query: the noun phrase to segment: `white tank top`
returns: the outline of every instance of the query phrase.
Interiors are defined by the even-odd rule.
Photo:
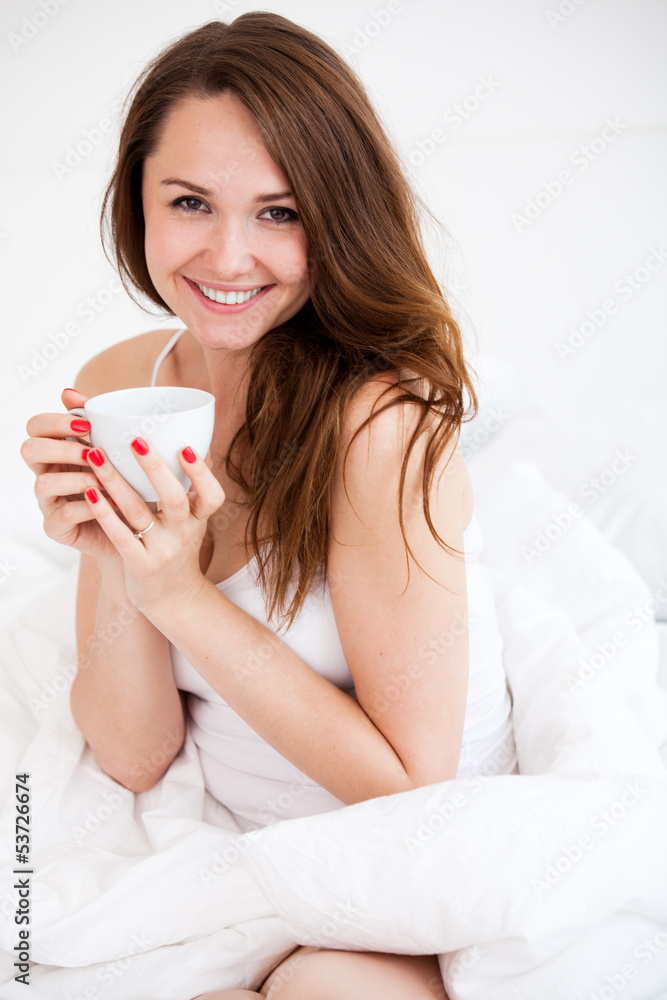
[[[341,807],[344,803],[307,776],[258,735],[197,672],[174,646],[169,644],[176,686],[187,693],[188,727],[198,748],[207,790],[233,812],[243,832],[280,820],[321,813]],[[511,720],[511,701],[502,660],[502,638],[498,628],[494,601],[483,574],[480,558],[483,542],[475,511],[464,533],[468,604],[469,640],[469,684],[462,745],[457,777],[519,773]],[[343,653],[335,621],[328,584],[319,577],[291,628],[279,634],[281,639],[314,670],[355,698],[354,683]],[[255,557],[232,576],[216,585],[231,601],[270,629],[257,576],[257,561]],[[156,360],[151,385],[155,384],[160,363],[183,332],[182,328],[174,334]],[[260,646],[254,654],[259,662],[268,651]]]

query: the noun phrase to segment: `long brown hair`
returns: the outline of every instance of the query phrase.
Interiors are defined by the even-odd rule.
[[[326,43],[306,29],[275,13],[251,12],[230,22],[211,21],[175,41],[148,64],[130,92],[114,173],[104,195],[100,223],[105,254],[107,236],[123,283],[132,298],[135,289],[173,316],[150,280],[144,252],[144,224],[141,194],[143,161],[157,149],[167,115],[176,103],[188,97],[209,98],[230,91],[252,112],[266,148],[289,182],[306,236],[312,292],[310,300],[289,322],[267,332],[252,346],[245,421],[234,437],[225,463],[229,477],[242,487],[249,514],[245,539],[251,538],[270,619],[276,608],[290,627],[322,568],[326,574],[333,472],[340,449],[343,413],[355,392],[374,375],[387,370],[401,390],[363,422],[348,445],[377,414],[406,400],[423,409],[403,459],[399,490],[399,519],[407,554],[412,554],[404,530],[403,491],[410,454],[419,435],[433,428],[425,453],[422,477],[424,513],[432,535],[447,550],[461,554],[441,540],[430,517],[429,496],[437,461],[462,423],[477,414],[477,397],[463,357],[461,333],[428,263],[421,236],[419,208],[431,214],[405,178],[397,156],[356,74]],[[257,534],[260,515],[270,534],[260,541]],[[295,574],[297,581],[292,601],[284,611]],[[248,459],[246,474],[234,457]]]

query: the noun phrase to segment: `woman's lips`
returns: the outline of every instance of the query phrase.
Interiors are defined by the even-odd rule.
[[[256,302],[264,297],[275,285],[268,285],[262,288],[262,290],[245,302],[231,305],[215,302],[203,294],[195,282],[186,277],[185,280],[194,293],[202,304],[211,311],[220,314],[233,314],[242,312],[252,307]]]

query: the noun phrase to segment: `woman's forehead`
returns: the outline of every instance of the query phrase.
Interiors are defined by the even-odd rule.
[[[260,137],[257,125],[250,111],[231,92],[207,98],[190,96],[177,101],[167,113],[161,131],[161,139],[156,153],[186,142],[195,144],[194,151],[235,146],[242,142],[258,156],[266,151]]]
[[[211,197],[235,180],[237,186],[252,187],[259,183],[263,192],[285,192],[289,186],[280,168],[271,157],[262,141],[254,117],[232,93],[206,99],[187,98],[179,102],[167,116],[158,146],[152,155],[146,159],[146,170],[151,181],[160,183],[169,178],[179,178],[206,190],[206,195]]]

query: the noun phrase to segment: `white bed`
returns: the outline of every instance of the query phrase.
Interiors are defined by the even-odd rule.
[[[462,436],[485,543],[483,557],[497,607],[511,692],[521,774],[452,781],[302,819],[280,821],[261,831],[242,836],[229,812],[206,793],[191,737],[156,788],[134,797],[101,771],[72,722],[67,694],[74,668],[74,601],[78,557],[47,542],[28,513],[28,528],[16,518],[14,543],[23,556],[10,578],[19,583],[6,605],[2,638],[2,888],[0,892],[0,999],[25,995],[13,978],[16,891],[13,887],[13,773],[30,771],[33,813],[31,995],[46,1000],[186,1000],[214,988],[253,987],[298,944],[437,955],[451,1000],[588,1000],[622,993],[624,1000],[666,1000],[667,990],[667,624],[667,588],[667,555],[659,500],[662,483],[644,494],[627,472],[627,489],[612,491],[618,511],[598,503],[574,515],[576,497],[562,490],[562,468],[549,480],[537,454],[558,454],[541,422],[520,411],[506,370],[488,361],[483,410]],[[11,470],[17,463],[14,440],[2,449]],[[509,415],[493,430],[493,406]]]

